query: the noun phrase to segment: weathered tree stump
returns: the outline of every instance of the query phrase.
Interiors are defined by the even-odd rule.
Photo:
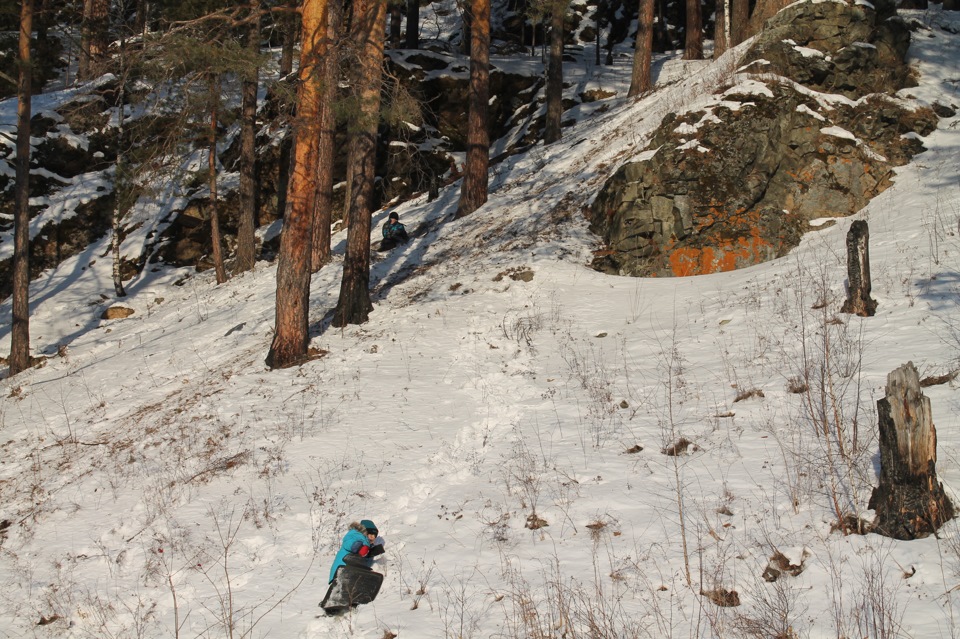
[[[918,373],[911,361],[888,374],[885,398],[878,400],[880,459],[880,482],[871,495],[869,507],[877,512],[873,530],[879,534],[897,539],[913,539],[923,537],[935,532],[954,515],[954,508],[936,477],[936,432],[932,417],[930,400],[921,393]]]
[[[875,314],[877,302],[871,298],[871,283],[869,263],[869,232],[867,223],[861,219],[853,222],[846,236],[847,256],[847,266],[849,286],[848,297],[841,308],[841,312],[855,314],[862,317],[869,317]]]

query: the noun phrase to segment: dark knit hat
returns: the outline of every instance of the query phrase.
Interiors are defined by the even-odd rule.
[[[389,220],[398,220],[399,218],[398,214],[395,212],[391,212],[388,217]]]
[[[366,529],[369,534],[378,535],[378,530],[376,526],[373,521],[366,519],[360,521],[360,525]]]

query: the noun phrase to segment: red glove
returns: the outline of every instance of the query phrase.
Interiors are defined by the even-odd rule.
[[[358,554],[362,557],[366,557],[369,553],[370,549],[369,546],[364,545],[359,549]]]

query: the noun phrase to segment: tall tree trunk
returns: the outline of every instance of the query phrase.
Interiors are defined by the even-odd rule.
[[[713,56],[715,60],[728,50],[730,41],[729,34],[729,8],[728,4],[729,0],[717,0],[715,13],[714,50]]]
[[[747,32],[750,27],[750,0],[730,0],[730,46],[734,47],[747,39]]]
[[[475,0],[466,0],[463,5],[462,16],[462,30],[460,48],[460,53],[466,55],[471,55],[472,39],[471,30]]]
[[[490,28],[490,0],[471,0],[473,19],[471,46],[471,53],[469,97],[469,110],[467,126],[467,145],[465,170],[456,217],[461,218],[473,212],[487,201],[489,153],[489,139],[488,124]]]
[[[221,284],[227,281],[227,276],[224,263],[221,234],[219,222],[217,180],[217,149],[218,105],[220,84],[218,75],[213,75],[210,80],[209,87],[211,101],[208,161],[208,181],[210,193],[209,208],[211,235],[212,253],[217,283]]]
[[[595,10],[595,66],[601,66],[601,47],[602,21],[605,1],[601,0],[597,4]]]
[[[685,48],[683,58],[687,60],[703,60],[702,10],[701,12],[701,0],[686,0],[686,27]]]
[[[731,0],[731,28],[730,30],[731,46],[737,46],[746,39],[749,26],[749,0]]]
[[[33,9],[33,0],[22,0],[21,7],[19,43],[18,124],[16,147],[13,279],[12,304],[11,352],[9,359],[9,372],[12,377],[30,366],[29,341],[29,188],[31,96],[31,44]]]
[[[259,69],[255,67],[249,70],[249,74],[241,81],[241,133],[240,183],[239,187],[240,203],[236,257],[233,272],[237,274],[254,269],[256,258],[256,241],[255,234],[257,207],[256,164],[256,133],[257,99]],[[260,52],[260,19],[255,17],[259,11],[257,4],[252,4],[246,45],[255,58]]]
[[[654,32],[654,50],[658,53],[664,53],[667,51],[676,49],[677,45],[666,18],[666,0],[655,0],[656,10],[656,14]]]
[[[628,93],[628,97],[634,97],[653,88],[652,80],[651,68],[653,44],[654,14],[654,0],[641,0],[640,5],[631,83]]]
[[[78,68],[78,79],[82,81],[90,80],[100,72],[100,65],[107,54],[109,43],[109,0],[84,0],[83,17],[81,28],[81,35],[80,58]]]
[[[390,24],[389,29],[389,40],[392,46],[397,46],[401,42],[402,36],[402,22],[403,16],[402,5],[396,0],[391,0],[389,7]]]
[[[419,35],[420,7],[419,0],[407,0],[406,23],[405,46],[409,49],[419,49]]]
[[[302,43],[300,60],[294,169],[289,193],[290,211],[285,217],[278,260],[277,280],[275,334],[265,362],[272,368],[283,368],[301,363],[307,359],[312,218],[315,204],[316,188],[317,145],[320,121],[320,64],[323,58],[325,45],[327,0],[304,0],[302,11]]]
[[[321,127],[319,138],[317,177],[317,190],[313,222],[311,270],[316,272],[331,259],[331,228],[334,203],[333,198],[336,125],[335,104],[340,73],[340,63],[337,44],[343,23],[343,0],[328,0],[328,43],[327,54],[323,64],[321,107]]]
[[[562,99],[563,81],[562,61],[564,44],[564,21],[566,10],[566,0],[553,0],[551,19],[550,54],[548,62],[546,87],[547,111],[544,144],[550,144],[560,140],[562,136],[561,126],[563,109]]]
[[[355,87],[360,108],[357,121],[352,127],[348,162],[351,167],[349,173],[351,177],[347,245],[339,298],[331,325],[339,327],[366,322],[372,309],[369,291],[369,271],[371,218],[376,171],[376,152],[381,94],[384,45],[384,23],[386,11],[386,0],[356,0],[351,28],[351,40],[357,44],[359,56]]]
[[[613,41],[613,36],[615,29],[615,25],[614,21],[617,20],[617,13],[615,9],[617,2],[614,0],[608,0],[605,7],[607,14],[607,20],[609,27],[607,37],[605,64],[607,66],[613,66],[613,51],[615,44]]]
[[[772,17],[782,9],[791,4],[793,0],[758,0],[749,19],[747,28],[744,33],[744,39],[753,35],[759,32],[767,20]]]
[[[282,33],[281,55],[279,65],[279,71],[280,77],[286,77],[292,72],[295,47],[296,47],[298,30],[297,26],[298,22],[298,13],[295,9],[297,3],[296,0],[291,0],[288,4],[289,11],[285,11],[281,14],[280,21]]]
[[[136,10],[134,24],[134,32],[138,34],[143,34],[146,30],[149,6],[147,0],[136,0]]]
[[[53,9],[51,6],[51,0],[40,0],[35,4],[33,14],[33,24],[35,32],[35,45],[36,59],[38,64],[44,64],[45,61],[49,60],[52,54],[48,35],[50,27],[55,17]]]
[[[115,294],[119,298],[125,297],[126,293],[123,285],[121,263],[121,221],[132,198],[133,186],[127,159],[125,118],[126,84],[128,74],[125,45],[125,40],[121,37],[120,48],[120,64],[118,90],[118,101],[117,152],[116,152],[114,189],[115,199],[111,222],[112,233],[110,246],[112,258],[112,277]]]

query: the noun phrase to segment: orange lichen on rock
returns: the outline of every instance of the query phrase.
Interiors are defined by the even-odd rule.
[[[676,248],[668,253],[668,260],[671,273],[677,277],[724,272],[765,261],[773,246],[761,237],[758,229],[753,227],[749,237],[740,237],[733,240],[720,240],[716,246],[707,246],[700,248],[684,247]]]

